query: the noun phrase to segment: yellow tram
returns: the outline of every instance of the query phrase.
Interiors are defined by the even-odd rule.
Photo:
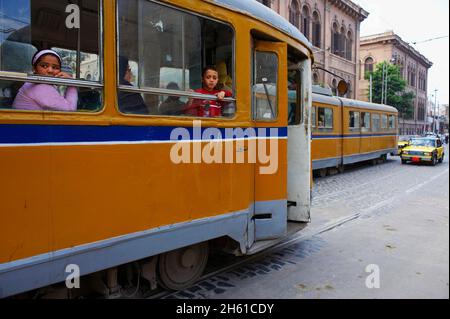
[[[7,297],[64,281],[70,276],[97,273],[107,288],[106,295],[117,290],[120,265],[137,262],[140,274],[154,286],[156,282],[171,289],[180,289],[194,282],[203,271],[212,242],[235,254],[251,254],[271,245],[291,232],[300,230],[309,220],[311,177],[310,147],[311,71],[312,49],[305,37],[293,26],[269,9],[255,1],[225,0],[79,0],[22,0],[18,1],[0,0],[2,10],[0,51],[0,297]],[[170,102],[184,105],[193,99],[216,100],[216,96],[199,95],[191,90],[201,87],[201,69],[210,64],[220,66],[221,80],[232,93],[220,117],[200,118],[162,106]],[[25,82],[57,88],[63,96],[66,87],[77,87],[77,110],[70,113],[56,109],[28,110],[13,106],[18,91]],[[63,70],[71,74],[72,78],[54,78],[34,74],[30,61],[36,50],[47,48],[57,51],[61,57]],[[288,120],[288,86],[296,97],[291,101]],[[144,101],[144,106],[138,109],[130,101]],[[122,69],[129,73],[124,82]],[[288,84],[288,71],[293,82]]]
[[[319,87],[313,87],[311,119],[312,135],[311,157],[313,170],[317,170],[321,176],[325,176],[329,170],[335,168],[342,172],[344,165],[368,160],[385,161],[388,154],[396,154],[397,150],[398,112],[396,108],[389,106],[332,96],[330,92]]]

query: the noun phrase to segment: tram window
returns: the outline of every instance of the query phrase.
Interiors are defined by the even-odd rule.
[[[380,119],[380,115],[378,114],[372,114],[372,131],[375,132],[379,132],[381,127]]]
[[[395,117],[394,115],[390,115],[389,118],[389,129],[395,129]]]
[[[369,131],[371,126],[370,121],[370,113],[366,112],[362,112],[361,115],[361,131],[366,132],[368,132]]]
[[[313,128],[316,128],[316,108],[314,105],[311,109],[311,124]]]
[[[302,70],[300,66],[300,59],[295,55],[291,53],[288,57],[288,125],[299,125],[302,121],[303,108],[301,95],[302,87],[301,79],[302,77]]]
[[[159,92],[163,89],[170,95],[170,91],[175,91],[173,96],[179,96],[182,91],[181,100],[187,101],[192,90],[202,89],[202,69],[206,66],[215,66],[219,73],[219,79],[217,89],[233,91],[233,43],[234,33],[231,27],[225,24],[172,8],[158,3],[142,0],[118,0],[119,31],[118,50],[118,71],[119,92],[127,92],[127,86],[132,86],[139,91],[147,110],[144,114],[151,115],[174,115],[173,112],[165,113],[161,111],[160,104],[168,97]],[[120,72],[121,67],[120,61],[124,59],[128,61],[133,81],[123,81],[123,76]],[[137,113],[129,108],[124,108],[119,104],[119,110],[124,113]],[[188,115],[199,116],[193,114],[178,114],[184,116]],[[131,66],[131,61],[135,64],[135,68]],[[228,116],[223,112],[221,116]]]
[[[26,89],[35,85],[23,84],[28,81],[35,84],[52,85],[43,83],[41,79],[31,76],[43,74],[36,73],[32,65],[32,58],[35,52],[42,49],[51,49],[57,52],[61,58],[61,71],[71,75],[69,79],[80,80],[92,83],[93,89],[74,83],[63,85],[68,80],[60,77],[50,80],[57,80],[59,94],[63,96],[68,87],[77,87],[76,111],[98,111],[101,107],[102,73],[101,66],[99,29],[100,25],[100,0],[94,0],[87,1],[77,0],[73,1],[69,0],[54,1],[40,0],[0,0],[0,57],[0,89],[7,94],[0,94],[0,108],[13,108],[17,109],[61,111],[65,108],[53,104],[51,108],[43,104],[39,98],[31,98],[32,102],[21,105],[23,99],[18,99],[14,102],[18,91],[22,88],[21,94],[27,94]]]
[[[318,107],[317,114],[318,112],[318,128],[327,129],[332,129],[333,127],[333,109],[329,108]]]
[[[349,114],[349,127],[351,131],[359,130],[360,126],[360,113],[358,112],[350,111]]]
[[[277,86],[278,78],[278,58],[276,53],[255,51],[253,91],[254,119],[257,120],[268,121],[277,119],[278,114],[278,100],[277,96],[278,84]]]
[[[383,130],[387,130],[388,126],[388,116],[386,114],[382,114],[381,117],[381,129]]]

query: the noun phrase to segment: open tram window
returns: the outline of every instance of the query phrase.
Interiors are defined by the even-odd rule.
[[[102,72],[100,33],[100,0],[62,0],[58,1],[40,0],[0,0],[0,68],[0,108],[12,108],[25,110],[37,110],[62,111],[67,110],[56,103],[43,103],[40,96],[34,96],[25,89],[31,88],[57,85],[57,93],[64,99],[64,94],[72,87],[76,88],[75,98],[70,101],[76,104],[69,111],[97,111],[101,108]],[[45,49],[51,49],[57,52],[61,59],[60,71],[67,73],[67,77],[55,77],[55,74],[42,74],[32,66],[32,58],[36,51]],[[29,101],[26,106],[16,99],[19,90]]]
[[[219,74],[216,90],[226,90],[228,96],[233,94],[233,73],[234,69],[233,52],[234,33],[232,28],[228,25],[158,3],[142,0],[118,0],[118,30],[119,34],[118,47],[118,90],[119,110],[126,114],[163,115],[172,116],[206,116],[206,112],[197,112],[200,107],[205,108],[209,107],[208,100],[199,98],[198,94],[202,87],[202,70],[207,66],[214,66]],[[213,116],[234,117],[235,107],[231,100],[220,103],[220,113]],[[141,101],[139,110],[127,104],[127,99],[123,99],[124,95],[134,94],[135,99]],[[124,80],[124,73],[120,70],[127,70],[126,61],[134,61],[135,67],[128,65],[134,81]]]

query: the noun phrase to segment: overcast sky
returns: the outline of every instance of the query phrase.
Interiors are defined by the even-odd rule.
[[[449,35],[449,0],[430,0],[426,1],[414,0],[352,0],[357,4],[370,13],[368,18],[361,23],[361,36],[365,36],[392,30],[406,42],[409,43],[424,41],[430,39]],[[445,38],[411,45],[429,60],[433,62],[433,66],[429,69],[428,78],[428,97],[434,101],[434,97],[430,97],[434,93],[434,89],[438,89],[437,94],[437,99],[439,104],[449,104],[449,37]]]

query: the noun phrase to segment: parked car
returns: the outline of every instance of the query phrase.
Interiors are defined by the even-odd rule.
[[[425,137],[423,138],[412,138],[408,146],[403,148],[401,154],[401,160],[402,164],[409,162],[427,162],[434,166],[437,162],[442,163],[444,159],[444,148],[442,142],[439,138],[433,137]]]

